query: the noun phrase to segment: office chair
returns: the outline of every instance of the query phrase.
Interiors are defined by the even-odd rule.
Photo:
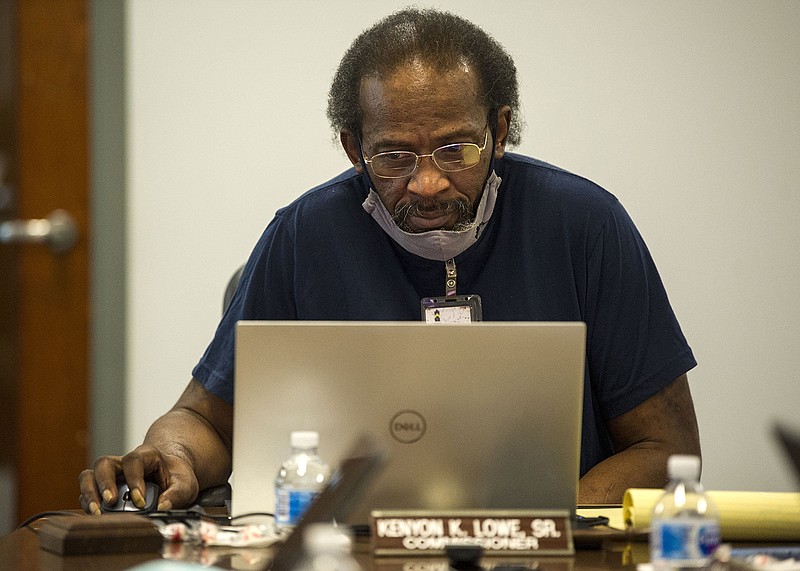
[[[776,422],[773,426],[773,432],[775,437],[782,447],[787,459],[791,465],[795,477],[800,487],[800,432],[797,427],[791,427],[787,424],[780,422]]]
[[[236,270],[230,278],[226,287],[223,298],[222,312],[224,313],[231,301],[241,278],[244,267],[243,265]]]
[[[229,483],[205,489],[200,491],[197,498],[196,504],[202,507],[219,507],[225,505],[225,501],[231,499],[231,487]],[[222,312],[224,313],[230,304],[243,272],[244,267],[242,264],[233,274],[229,279],[223,295]]]

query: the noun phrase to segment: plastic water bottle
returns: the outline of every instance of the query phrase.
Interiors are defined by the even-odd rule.
[[[697,569],[710,565],[720,541],[719,517],[715,507],[704,491],[699,481],[700,469],[700,460],[698,456],[684,455],[672,455],[668,461],[668,473],[670,481],[665,490],[664,494],[655,506],[651,523],[650,544],[650,556],[654,569],[658,571],[681,569]]]
[[[360,571],[360,566],[352,555],[352,538],[349,528],[328,524],[320,523],[310,525],[306,530],[303,537],[304,557],[297,571]]]
[[[288,532],[295,526],[314,498],[326,485],[330,476],[330,467],[318,456],[319,434],[315,431],[295,431],[290,434],[291,455],[280,467],[275,482],[275,527],[277,532],[282,533]]]

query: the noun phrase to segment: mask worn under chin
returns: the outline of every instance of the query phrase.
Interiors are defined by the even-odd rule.
[[[410,253],[432,260],[445,261],[464,252],[477,241],[481,231],[492,215],[501,181],[500,177],[493,171],[488,178],[473,222],[461,230],[434,230],[418,233],[410,233],[399,228],[375,191],[371,189],[362,206],[391,238]]]

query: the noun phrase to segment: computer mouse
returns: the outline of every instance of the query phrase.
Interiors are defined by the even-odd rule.
[[[158,500],[161,490],[155,482],[145,481],[145,504],[144,508],[140,508],[135,505],[130,495],[130,490],[127,484],[123,482],[118,485],[117,496],[117,500],[115,504],[109,504],[103,501],[101,505],[101,511],[104,513],[117,513],[121,512],[130,513],[147,513],[157,510]]]

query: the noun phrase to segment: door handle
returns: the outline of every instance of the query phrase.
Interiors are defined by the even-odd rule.
[[[12,220],[0,222],[0,243],[7,244],[47,244],[54,254],[63,254],[71,250],[77,241],[78,235],[78,228],[73,218],[68,212],[59,209],[51,212],[46,219]]]

